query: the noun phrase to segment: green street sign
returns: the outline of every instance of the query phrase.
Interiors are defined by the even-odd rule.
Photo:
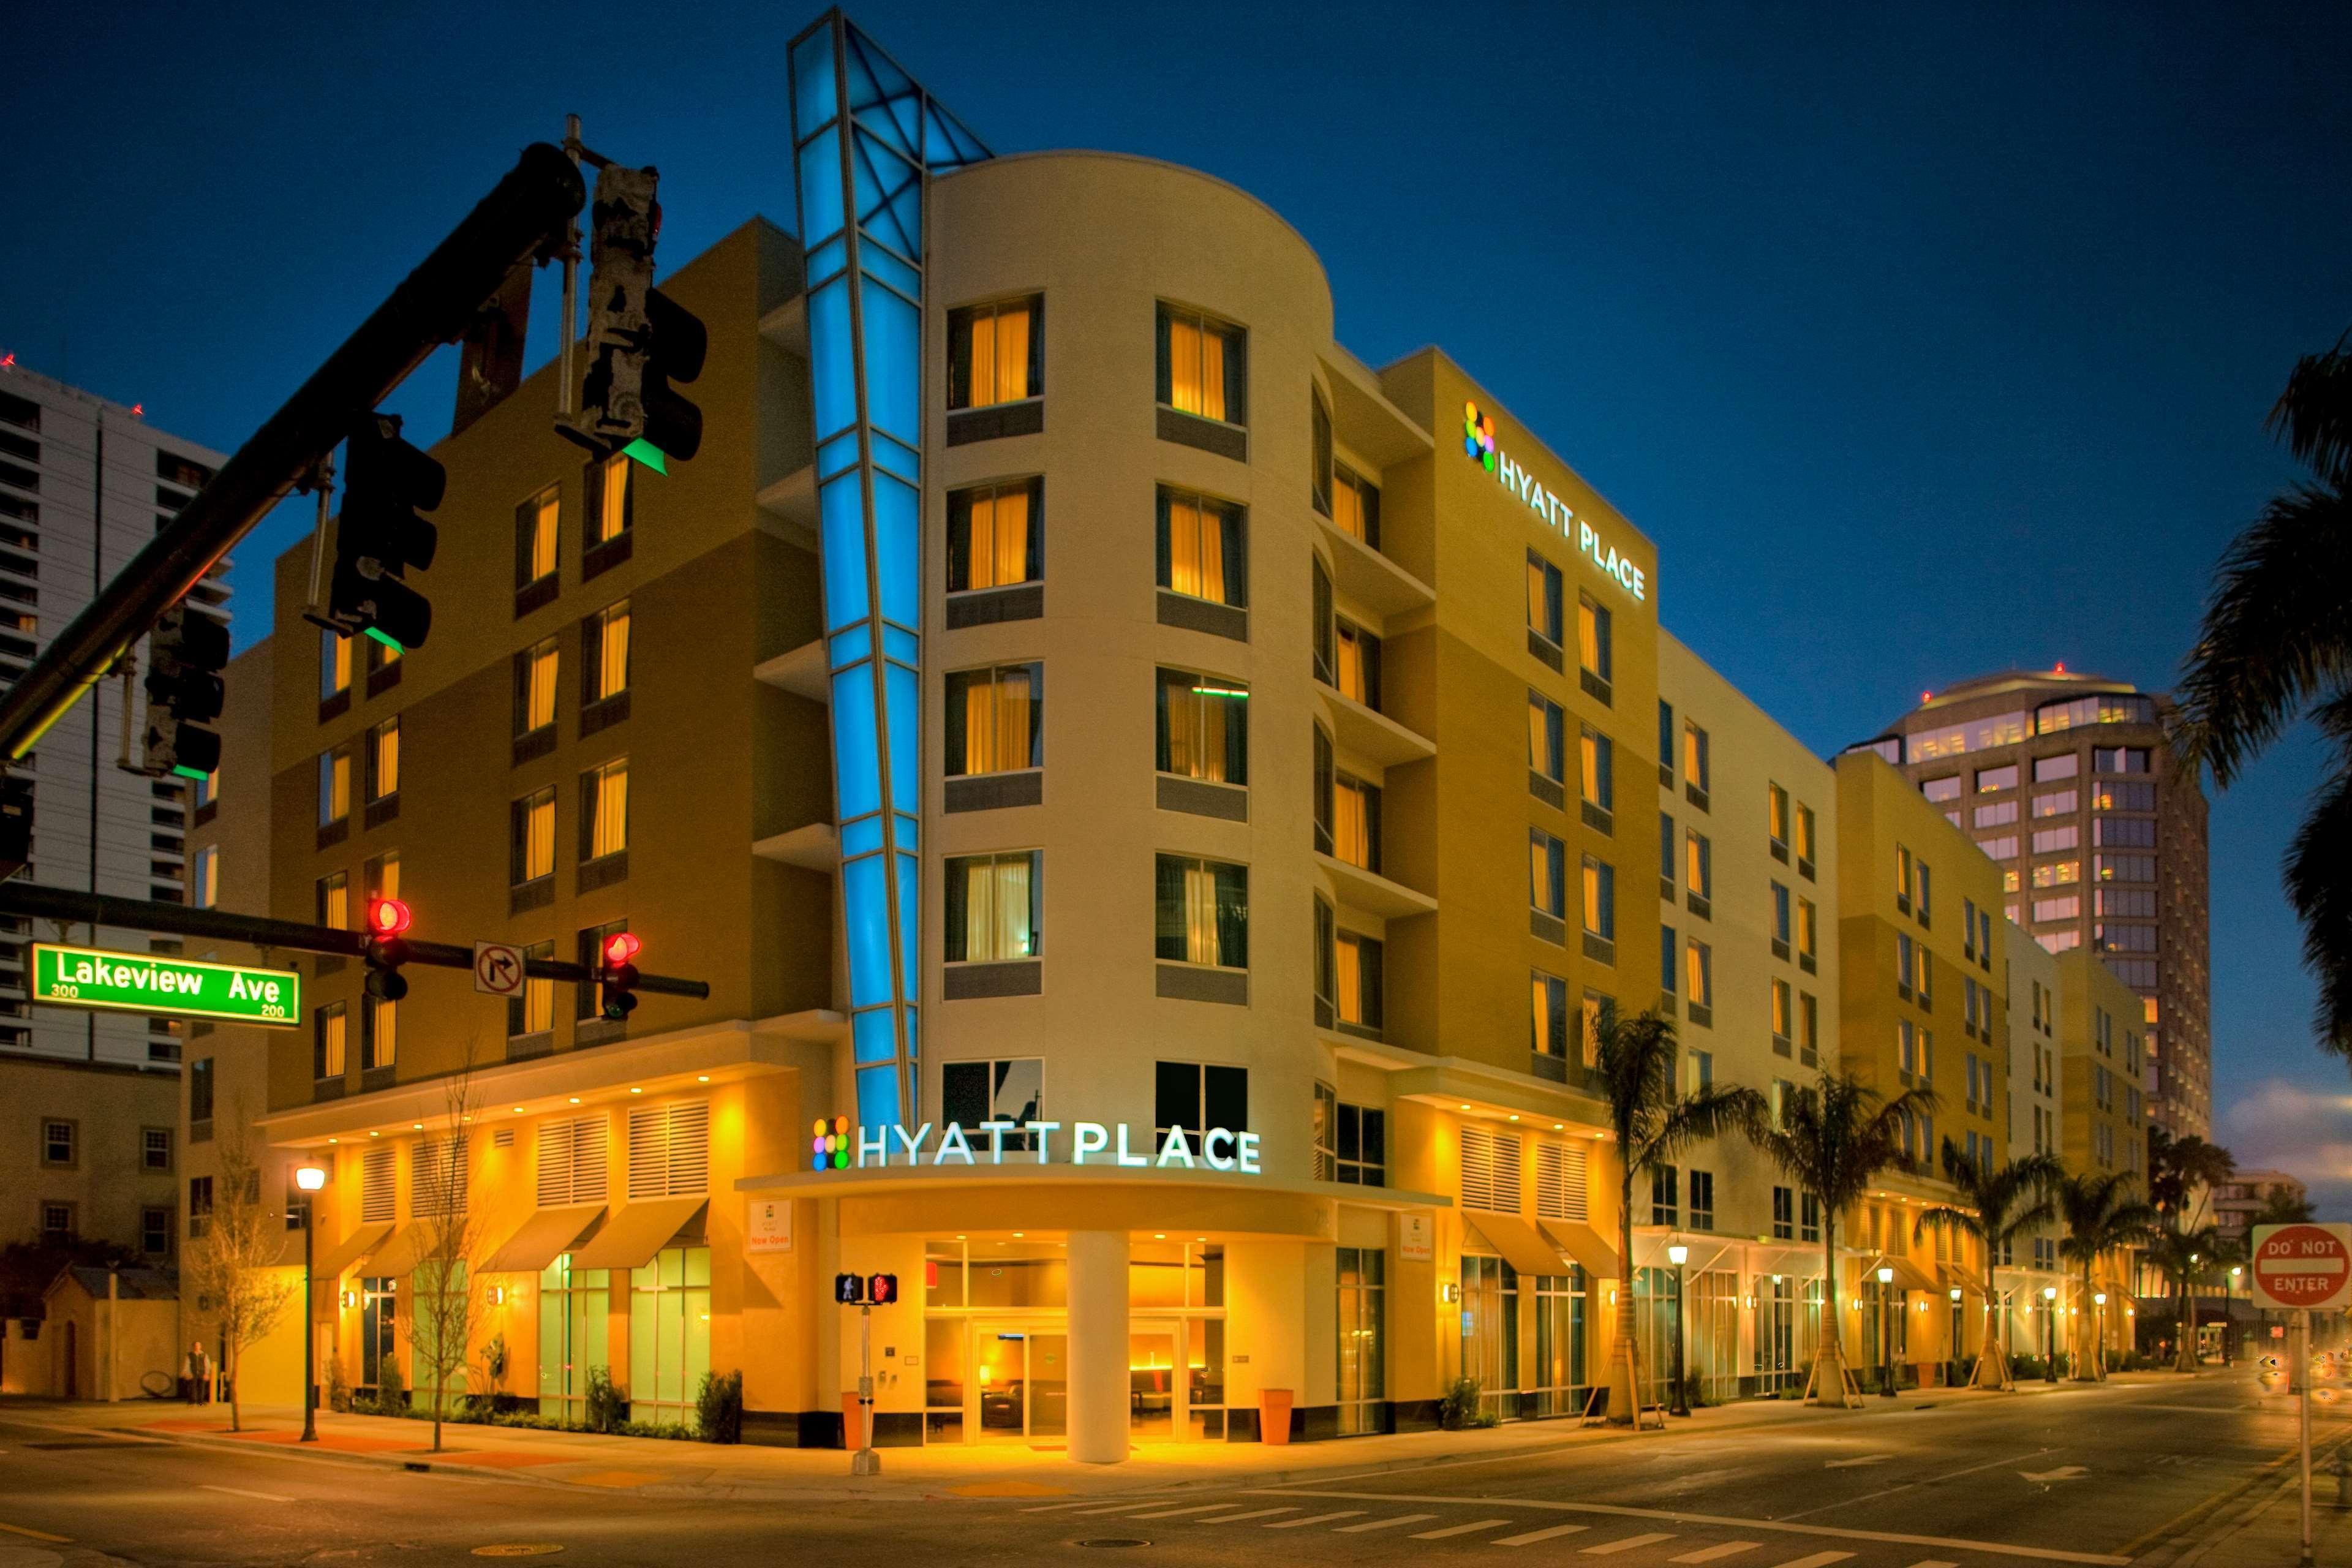
[[[281,1027],[298,1027],[301,1018],[300,979],[297,973],[35,942],[30,1001],[39,1004],[191,1016]]]

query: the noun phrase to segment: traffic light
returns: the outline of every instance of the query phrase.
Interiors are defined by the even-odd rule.
[[[866,1283],[865,1277],[853,1273],[837,1273],[835,1279],[835,1298],[837,1304],[851,1305],[865,1305]]]
[[[601,1017],[608,1021],[624,1022],[638,1004],[633,991],[640,977],[633,960],[643,947],[639,938],[625,930],[605,936],[600,949],[602,963],[599,976],[602,988]]]
[[[898,1300],[897,1277],[893,1274],[877,1273],[868,1280],[867,1301],[873,1305],[895,1305]]]
[[[412,913],[407,904],[396,899],[371,898],[366,909],[366,976],[362,986],[367,994],[383,1001],[399,1002],[408,994],[409,984],[398,969],[409,957],[409,947],[403,935],[412,923]]]
[[[222,712],[225,688],[220,673],[229,658],[229,636],[226,625],[182,603],[167,611],[156,626],[150,642],[150,668],[143,682],[149,700],[145,750],[146,772],[201,780],[217,770],[222,748],[217,732],[206,727]]]
[[[400,418],[369,413],[354,425],[347,440],[344,494],[327,607],[329,617],[351,631],[364,633],[399,652],[423,646],[430,630],[431,606],[423,595],[403,582],[407,570],[429,568],[437,546],[437,528],[418,514],[438,507],[446,491],[446,470],[440,462],[399,437]]]
[[[582,407],[558,432],[599,454],[621,452],[657,471],[667,471],[667,459],[689,460],[698,453],[703,423],[700,409],[673,390],[672,383],[691,383],[702,373],[709,336],[701,321],[653,287],[654,251],[660,224],[656,170],[608,165],[600,170],[591,209],[590,320]]]

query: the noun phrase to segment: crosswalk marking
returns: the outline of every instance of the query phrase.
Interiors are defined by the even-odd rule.
[[[1412,1538],[1420,1540],[1440,1540],[1513,1522],[1509,1518],[1488,1518],[1467,1523],[1417,1532]]]
[[[1586,1531],[1591,1527],[1581,1524],[1567,1524],[1532,1531],[1499,1539],[1491,1544],[1515,1547],[1531,1544],[1565,1535]]]
[[[1670,1532],[1648,1532],[1627,1537],[1583,1549],[1583,1553],[1596,1555],[1613,1553],[1675,1539]]]
[[[1097,1505],[1076,1510],[1076,1514],[1090,1515],[1120,1512],[1155,1506],[1157,1501],[1165,1500],[1154,1500],[1150,1501],[1138,1501],[1131,1499],[1125,1501],[1105,1505]]]
[[[1924,1560],[1919,1563],[1912,1565],[1912,1568],[1959,1568],[1959,1564],[1936,1560]]]
[[[1762,1543],[1752,1542],[1731,1542],[1674,1557],[1671,1562],[1680,1564],[1694,1564],[1713,1562],[1758,1548]]]
[[[1776,1566],[1776,1568],[1826,1568],[1827,1564],[1840,1562],[1852,1558],[1855,1553],[1840,1551],[1824,1551],[1789,1561]]]
[[[1358,1517],[1367,1510],[1349,1510],[1310,1516],[1301,1519],[1274,1521],[1261,1527],[1268,1529],[1291,1529],[1328,1522],[1336,1520]]]
[[[1130,1517],[1139,1520],[1150,1520],[1170,1518],[1191,1514],[1209,1512],[1223,1508],[1229,1507],[1230,1503],[1213,1503],[1170,1509],[1165,1509],[1134,1514]]]
[[[1438,1517],[1431,1513],[1412,1513],[1381,1520],[1370,1521],[1363,1523],[1339,1527],[1337,1533],[1357,1533],[1385,1530]]]
[[[1298,1511],[1294,1506],[1256,1510],[1237,1513],[1217,1515],[1209,1518],[1193,1520],[1195,1524],[1219,1524],[1244,1521]]]
[[[1085,1507],[1090,1500],[1078,1500],[1025,1507],[1022,1511],[1032,1512],[1059,1511]]]

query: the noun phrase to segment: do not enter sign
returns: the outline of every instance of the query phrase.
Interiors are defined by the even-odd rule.
[[[2255,1226],[2252,1237],[2253,1300],[2258,1307],[2294,1310],[2326,1310],[2352,1305],[2352,1225],[2331,1223]]]

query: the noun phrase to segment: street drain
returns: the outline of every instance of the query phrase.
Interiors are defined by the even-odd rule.
[[[1073,1544],[1084,1548],[1096,1548],[1115,1549],[1145,1547],[1151,1544],[1149,1541],[1138,1538],[1093,1538],[1076,1541]]]

